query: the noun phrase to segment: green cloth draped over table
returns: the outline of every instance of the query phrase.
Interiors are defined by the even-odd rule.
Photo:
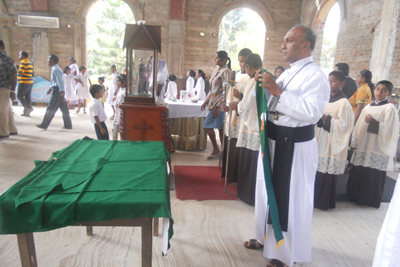
[[[261,148],[265,182],[268,200],[269,216],[271,216],[274,233],[277,245],[277,249],[284,243],[284,239],[279,220],[279,216],[278,209],[273,186],[272,179],[271,160],[267,130],[268,107],[267,102],[265,95],[265,90],[257,81],[256,86],[256,94],[257,110],[260,130]],[[261,73],[265,73],[266,72],[275,78],[274,75],[263,69],[262,68]],[[268,215],[267,213],[264,231],[266,230],[266,226]],[[264,233],[264,240],[266,237]]]
[[[169,188],[166,165],[169,158],[169,153],[162,142],[105,141],[84,139],[75,141],[67,147],[52,154],[49,161],[35,161],[35,167],[29,174],[7,190],[0,198],[0,234],[16,234],[47,231],[71,225],[77,222],[92,221],[104,221],[119,218],[160,217],[169,218],[170,222],[168,234],[168,241],[173,235]]]

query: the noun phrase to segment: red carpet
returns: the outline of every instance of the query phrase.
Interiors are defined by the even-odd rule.
[[[183,200],[237,200],[237,188],[228,185],[226,194],[224,191],[224,181],[220,179],[221,174],[217,167],[203,166],[174,166],[174,171],[176,187],[176,195],[178,199]]]

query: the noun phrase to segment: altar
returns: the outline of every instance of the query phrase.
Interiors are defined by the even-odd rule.
[[[203,111],[201,111],[201,105],[205,102],[201,101],[194,103],[190,101],[184,101],[176,100],[178,101],[164,100],[169,113],[169,128],[174,144],[174,148],[180,150],[204,150],[207,146],[207,135],[203,128],[203,124],[208,112],[207,108]]]

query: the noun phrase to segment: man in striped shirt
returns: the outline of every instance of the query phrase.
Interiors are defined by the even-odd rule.
[[[20,64],[18,68],[18,90],[17,97],[18,99],[24,107],[24,110],[22,116],[29,116],[33,109],[31,105],[31,93],[33,85],[33,66],[28,58],[28,53],[25,51],[20,51],[19,54]]]

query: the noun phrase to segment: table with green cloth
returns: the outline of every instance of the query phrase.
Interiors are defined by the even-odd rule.
[[[84,138],[83,140],[77,140],[64,149],[53,153],[48,161],[35,161],[35,167],[30,173],[3,193],[0,197],[0,234],[20,234],[47,231],[76,224],[83,225],[112,225],[111,223],[101,224],[95,224],[99,222],[125,220],[120,226],[126,226],[126,219],[153,218],[163,217],[163,255],[166,255],[169,245],[169,241],[173,234],[173,222],[171,212],[167,164],[169,153],[162,142],[107,141]],[[92,224],[87,224],[83,222],[92,222]]]

